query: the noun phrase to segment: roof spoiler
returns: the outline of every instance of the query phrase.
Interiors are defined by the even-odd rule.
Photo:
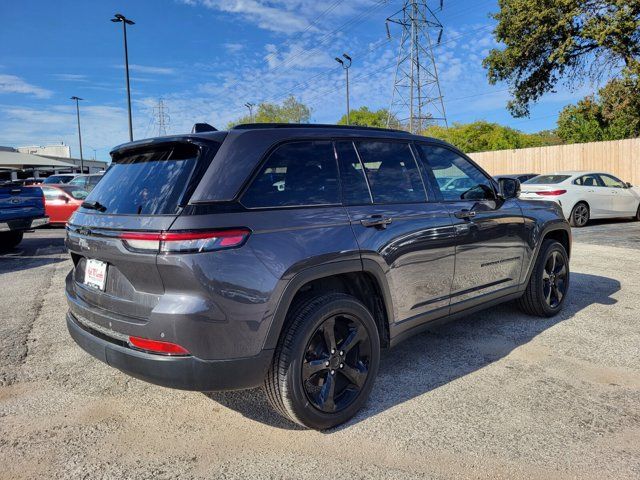
[[[192,129],[191,133],[197,133],[210,132],[217,131],[217,129],[209,124],[207,123],[195,123]]]

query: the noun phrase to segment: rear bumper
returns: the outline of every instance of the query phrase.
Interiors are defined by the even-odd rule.
[[[39,227],[45,225],[49,223],[49,217],[42,217],[40,218],[32,218],[11,220],[7,222],[0,222],[0,232],[15,231],[21,231],[28,230]]]
[[[82,324],[70,311],[66,319],[69,332],[74,341],[89,354],[111,366],[116,368],[136,378],[155,384],[176,389],[200,391],[233,390],[257,387],[261,384],[272,360],[273,350],[265,350],[255,357],[226,360],[204,360],[191,356],[180,357],[151,354],[133,349]]]

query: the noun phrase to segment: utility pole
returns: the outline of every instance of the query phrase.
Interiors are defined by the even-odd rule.
[[[251,123],[254,123],[253,111],[253,107],[256,105],[253,103],[248,102],[244,104],[249,110],[249,115]]]
[[[125,59],[126,81],[127,92],[128,110],[129,132],[129,137],[130,141],[133,141],[132,116],[131,102],[130,85],[129,68],[128,55],[127,32],[127,25],[134,25],[135,22],[126,18],[123,14],[116,13],[111,21],[115,23],[122,23],[123,25]]]
[[[436,46],[441,42],[443,27],[429,4],[431,0],[405,0],[403,8],[387,19],[387,35],[391,38],[389,23],[400,25],[402,29],[395,76],[387,122],[387,127],[392,126],[391,122],[396,119],[405,128],[412,133],[419,133],[431,124],[442,123],[447,126],[446,114],[439,80],[432,39],[432,34],[437,33]],[[439,0],[439,7],[442,11],[443,1]]]
[[[79,105],[79,101],[84,100],[81,98],[73,95],[70,99],[75,101],[76,105],[77,119],[78,137],[79,141],[79,145],[81,165],[81,173],[84,173],[83,150],[82,149],[81,128],[80,123]]]
[[[352,59],[347,53],[343,53],[344,60],[338,57],[335,57],[335,60],[342,66],[346,73],[346,98],[347,120],[347,125],[350,125],[350,106],[349,83],[349,69],[352,63]]]
[[[164,103],[163,99],[159,97],[158,104],[154,109],[154,115],[156,119],[156,125],[158,129],[158,136],[162,136],[167,134],[166,127],[170,122],[170,117],[167,112],[168,110]]]

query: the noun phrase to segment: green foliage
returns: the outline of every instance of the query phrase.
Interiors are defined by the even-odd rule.
[[[311,109],[304,104],[298,101],[291,95],[280,105],[269,103],[263,103],[259,104],[255,112],[253,120],[249,115],[241,117],[235,121],[228,123],[228,129],[236,125],[246,123],[308,123],[310,119]]]
[[[630,74],[618,79],[614,79],[599,91],[597,96],[587,96],[576,104],[565,107],[559,115],[557,133],[566,143],[577,143],[632,138],[640,136],[640,75]]]
[[[350,124],[354,125],[385,128],[387,124],[388,114],[388,109],[380,109],[372,112],[368,107],[363,106],[358,109],[350,111]],[[347,125],[347,119],[346,114],[341,117],[337,123],[339,125]],[[393,116],[390,123],[393,125],[398,123]]]
[[[467,153],[482,151],[500,150],[542,146],[560,143],[558,138],[551,132],[546,131],[535,134],[527,134],[518,130],[485,121],[477,121],[469,124],[454,123],[449,129],[439,126],[430,126],[423,133],[424,135],[440,139],[452,144]]]
[[[596,80],[622,66],[628,72],[636,68],[640,57],[640,0],[499,0],[500,11],[492,16],[499,22],[493,34],[504,47],[492,49],[482,63],[487,68],[490,84],[505,81],[511,86],[513,98],[507,105],[513,116],[528,116],[530,104],[535,102],[545,93],[551,91],[562,79],[570,86],[579,85],[585,78]]]

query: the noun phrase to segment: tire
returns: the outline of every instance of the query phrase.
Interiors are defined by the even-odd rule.
[[[264,386],[267,398],[276,411],[292,421],[308,428],[322,430],[342,424],[354,416],[367,401],[377,374],[380,358],[380,343],[378,331],[373,317],[366,307],[354,297],[341,293],[326,293],[304,301],[290,315],[275,352],[273,362],[266,376]],[[333,332],[335,351],[332,355],[326,339],[332,337],[329,332]]]
[[[573,208],[570,215],[569,222],[572,227],[580,228],[586,226],[589,221],[590,217],[590,210],[588,205],[584,202],[578,202]]]
[[[0,233],[0,250],[9,250],[15,248],[23,239],[23,232],[19,231],[13,231],[9,232]]]
[[[542,317],[552,317],[560,312],[566,299],[570,283],[569,259],[564,246],[558,241],[548,239],[543,241],[526,289],[523,295],[517,302],[520,309],[530,315]],[[554,271],[551,276],[549,270]]]
[[[636,221],[640,221],[640,205],[639,205],[635,216],[634,219]]]

